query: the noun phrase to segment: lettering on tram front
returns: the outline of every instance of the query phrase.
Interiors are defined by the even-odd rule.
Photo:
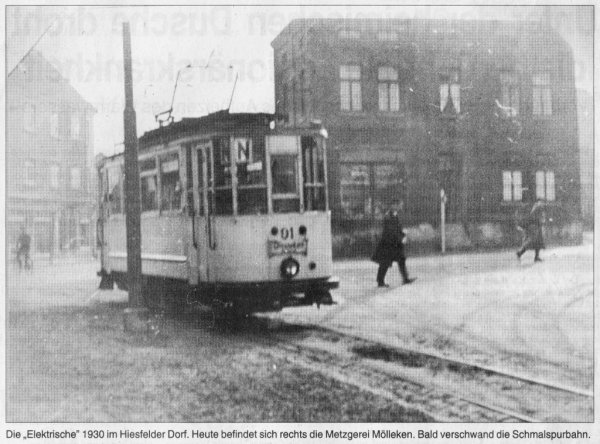
[[[308,247],[308,240],[305,235],[299,234],[298,230],[293,227],[282,227],[276,228],[274,227],[271,231],[271,239],[267,240],[268,252],[268,256],[271,257],[279,255],[298,254],[307,255]],[[278,239],[272,239],[276,237]]]

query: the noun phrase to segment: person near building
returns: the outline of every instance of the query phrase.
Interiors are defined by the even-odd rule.
[[[406,266],[406,257],[404,251],[404,244],[406,240],[406,235],[403,230],[398,212],[400,205],[395,202],[386,213],[383,220],[383,227],[382,234],[372,258],[373,261],[379,264],[377,275],[377,283],[379,287],[390,287],[385,282],[386,273],[393,262],[398,262],[399,269],[403,280],[403,284],[409,284],[414,282],[415,278],[409,278]]]
[[[31,237],[26,231],[24,227],[21,227],[21,231],[17,241],[17,259],[20,269],[24,268],[27,269],[31,268],[30,251]]]
[[[536,262],[541,262],[542,260],[539,255],[541,249],[545,248],[543,236],[544,208],[544,200],[538,199],[534,204],[528,215],[520,222],[518,227],[523,233],[523,238],[522,245],[516,253],[518,259],[520,260],[522,255],[529,249],[533,249],[535,253],[534,260]]]

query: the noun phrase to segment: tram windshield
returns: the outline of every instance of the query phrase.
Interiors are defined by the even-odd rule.
[[[269,212],[280,213],[327,210],[325,170],[325,157],[323,145],[314,137],[308,136],[269,135],[265,138],[236,137],[228,138],[214,138],[208,143],[204,142],[197,146],[197,173],[199,214],[203,214],[206,200],[208,214],[219,215],[252,215],[265,214]],[[203,171],[207,172],[207,177],[203,178]]]

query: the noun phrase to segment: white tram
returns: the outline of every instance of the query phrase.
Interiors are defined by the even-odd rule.
[[[332,275],[331,225],[328,205],[325,138],[322,130],[311,128],[293,128],[275,124],[274,116],[267,114],[232,114],[222,111],[201,118],[185,119],[146,133],[139,139],[139,164],[141,187],[141,208],[143,295],[149,307],[182,310],[187,302],[229,308],[238,313],[280,310],[284,306],[332,304],[330,291],[340,283]],[[120,154],[105,159],[98,165],[100,184],[98,242],[101,247],[101,268],[102,284],[126,289],[127,281],[126,233],[124,207],[124,156]]]

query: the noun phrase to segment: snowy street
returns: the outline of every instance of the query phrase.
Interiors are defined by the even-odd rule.
[[[337,261],[334,272],[341,278],[340,288],[332,293],[337,305],[326,307],[289,308],[267,316],[293,323],[319,325],[386,344],[411,348],[529,375],[585,389],[591,389],[593,378],[593,252],[591,239],[582,246],[550,248],[542,252],[543,262],[534,264],[531,251],[519,263],[511,250],[441,256],[409,257],[407,264],[410,275],[418,278],[413,284],[403,287],[396,265],[389,270],[387,278],[390,288],[378,289],[375,282],[376,264],[366,260]],[[127,294],[120,291],[97,291],[97,263],[86,256],[55,261],[54,265],[38,262],[31,272],[21,272],[9,268],[8,283],[8,311],[37,310],[44,307],[88,306],[98,302],[126,302]]]
[[[511,250],[491,252],[409,258],[407,264],[410,275],[418,278],[413,284],[403,287],[396,265],[388,271],[387,281],[391,288],[378,289],[375,282],[377,265],[367,260],[337,262],[335,269],[341,280],[341,288],[333,293],[338,305],[332,307],[287,309],[276,316],[290,322],[310,322],[387,344],[398,345],[495,367],[588,389],[593,385],[593,247],[590,240],[583,246],[550,248],[542,252],[543,262],[533,264],[533,252],[527,253],[519,263]]]

